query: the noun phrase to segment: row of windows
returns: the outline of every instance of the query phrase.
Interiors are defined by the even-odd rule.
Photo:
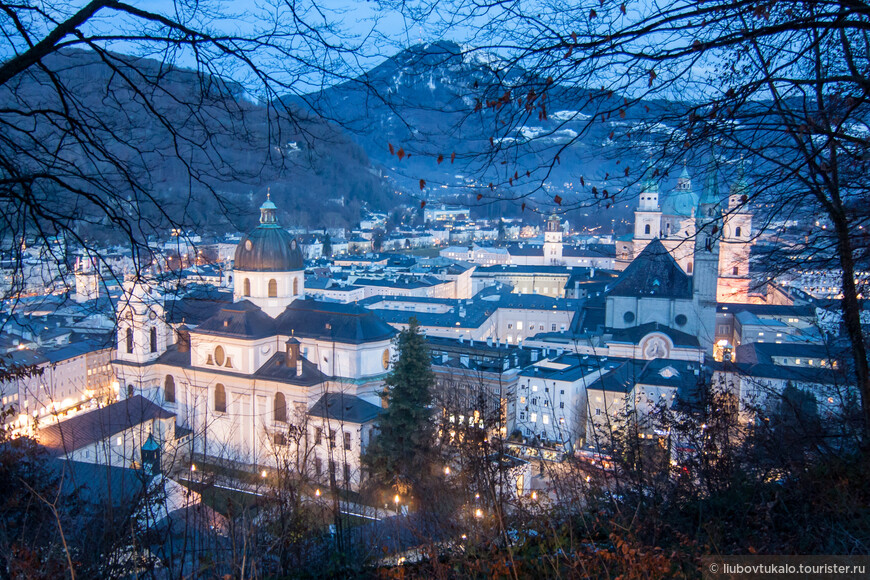
[[[129,354],[133,353],[134,347],[133,328],[127,328],[125,337],[126,345],[126,352]],[[150,342],[150,353],[157,353],[157,331],[156,327],[151,327],[149,334]]]
[[[268,297],[273,298],[278,296],[278,287],[277,280],[273,279],[269,279],[267,293]],[[250,297],[251,295],[251,284],[249,279],[245,278],[243,281],[243,296]],[[298,278],[294,278],[293,283],[293,295],[298,294]]]
[[[323,438],[323,429],[316,426],[314,434],[314,445],[320,445]],[[352,436],[350,432],[344,431],[343,436],[344,450],[350,450],[351,446]],[[336,430],[333,429],[329,431],[329,448],[335,448]]]
[[[523,322],[519,320],[516,324],[517,330],[523,330]],[[538,329],[542,331],[546,329],[544,324],[539,324]],[[551,324],[551,332],[555,332],[557,325],[555,324]],[[507,329],[509,330],[513,329],[513,323],[507,323]],[[532,331],[536,328],[534,323],[529,325],[529,330]],[[562,326],[562,330],[566,329],[564,323]]]
[[[548,425],[550,422],[550,416],[547,414],[542,414],[541,416],[543,425]],[[529,420],[533,423],[537,423],[538,417],[538,413],[532,412],[529,416]],[[558,422],[560,425],[564,425],[566,421],[564,417],[559,417]],[[525,413],[521,411],[520,416],[520,420],[525,421]]]

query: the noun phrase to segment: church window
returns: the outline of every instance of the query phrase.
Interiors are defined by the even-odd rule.
[[[693,263],[691,262],[690,261],[687,265],[687,272],[688,274],[692,274],[693,272]]]
[[[126,338],[125,336],[126,343],[126,349],[127,353],[133,353],[133,333],[132,328],[126,328]]]
[[[649,224],[646,224],[644,228],[644,233],[646,234],[650,234],[651,232],[651,228]]]
[[[682,314],[678,314],[675,318],[675,323],[679,326],[683,326],[687,323],[687,319],[686,315]]]
[[[732,272],[735,276],[739,274],[739,268],[738,266],[734,266]]]
[[[345,482],[349,482],[351,478],[350,475],[350,466],[347,462],[343,466],[343,470],[344,480]]]
[[[157,352],[157,331],[156,327],[150,327],[150,352],[153,353]]]
[[[168,375],[165,377],[164,388],[164,401],[168,403],[176,403],[176,395],[175,384],[174,379],[172,375]]]
[[[741,227],[737,227],[735,231],[735,235],[736,237],[740,237],[741,235]]]
[[[251,296],[251,284],[249,279],[245,278],[243,282],[243,296],[247,297]]]
[[[276,394],[274,401],[274,421],[279,422],[286,422],[287,418],[287,409],[285,396],[280,392]]]
[[[226,401],[226,393],[224,385],[220,383],[218,383],[215,388],[215,394],[214,409],[216,412],[225,413],[227,408]]]
[[[299,294],[298,283],[298,278],[294,278],[293,283],[293,295],[295,295]]]
[[[217,346],[214,351],[214,359],[215,363],[219,366],[223,366],[225,362],[225,354],[224,350],[221,346]]]
[[[351,433],[349,432],[344,432],[344,449],[346,450],[350,450],[351,448]]]
[[[315,475],[319,478],[322,474],[322,460],[320,457],[316,457],[315,460]]]
[[[277,285],[277,281],[274,279],[270,279],[268,283],[268,297],[277,297],[278,292]]]
[[[629,311],[624,313],[623,318],[624,322],[629,323],[629,324],[634,322],[635,320],[635,315],[634,313]]]
[[[322,428],[320,427],[316,427],[315,429],[314,444],[316,445],[320,445],[322,437]]]

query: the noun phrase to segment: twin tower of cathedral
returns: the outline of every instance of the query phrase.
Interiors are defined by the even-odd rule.
[[[694,192],[688,170],[684,167],[674,190],[661,197],[658,184],[649,177],[643,182],[635,217],[632,251],[634,258],[654,239],[659,239],[686,273],[694,277],[696,287],[714,283],[715,302],[746,303],[751,302],[749,295],[751,280],[749,273],[750,249],[753,237],[752,216],[747,206],[748,187],[742,171],[736,183],[731,187],[726,204],[720,193],[717,173],[714,169],[708,174],[700,197]]]

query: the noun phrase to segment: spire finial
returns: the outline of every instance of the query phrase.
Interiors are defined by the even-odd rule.
[[[267,200],[270,200],[270,187],[268,187],[267,190]]]

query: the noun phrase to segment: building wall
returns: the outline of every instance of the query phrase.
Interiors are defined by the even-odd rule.
[[[562,332],[569,328],[574,315],[574,311],[551,309],[547,310],[525,309],[519,309],[500,307],[495,312],[494,338],[500,341],[506,340],[508,344],[517,344],[522,340],[542,332]]]
[[[699,320],[692,300],[648,297],[636,298],[638,297],[608,296],[606,303],[606,326],[619,329],[632,327],[651,322],[656,322],[696,336],[699,331]],[[678,317],[685,317],[685,323],[680,325],[677,321]],[[626,312],[631,315],[626,317]]]

